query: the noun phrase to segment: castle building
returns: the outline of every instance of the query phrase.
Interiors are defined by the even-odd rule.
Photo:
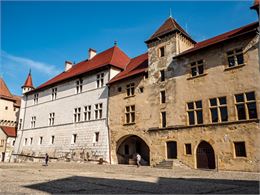
[[[8,162],[10,160],[11,156],[14,146],[16,134],[16,129],[20,106],[21,98],[18,96],[11,94],[6,84],[3,79],[4,78],[0,78],[0,161]]]
[[[35,160],[42,158],[46,152],[51,157],[49,158],[80,161],[78,160],[97,160],[101,158],[106,161],[109,161],[109,152],[107,120],[108,92],[107,82],[123,69],[130,59],[127,55],[116,46],[99,53],[92,49],[89,49],[89,55],[87,59],[77,64],[73,64],[67,60],[65,63],[65,68],[63,72],[36,88],[33,87],[31,74],[30,73],[23,87],[23,94],[20,114],[18,131],[14,158],[21,160],[30,158]]]
[[[159,166],[164,164],[168,166],[177,163],[181,163],[192,168],[227,170],[252,171],[259,172],[260,154],[259,140],[260,134],[259,120],[260,116],[260,90],[259,41],[258,22],[246,25],[201,42],[194,41],[173,18],[169,17],[151,37],[146,42],[148,49],[148,53],[143,54],[131,60],[124,71],[115,76],[109,83],[110,88],[109,105],[109,119],[111,162],[117,164],[133,164],[136,153],[141,154],[143,165]]]

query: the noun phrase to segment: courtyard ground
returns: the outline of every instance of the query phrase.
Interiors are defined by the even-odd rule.
[[[259,194],[259,173],[239,172],[232,172],[196,170],[180,167],[175,167],[171,170],[167,169],[160,169],[149,167],[142,167],[138,168],[134,166],[118,165],[100,165],[89,163],[72,163],[54,162],[45,167],[39,163],[0,163],[0,194],[51,194],[55,193],[72,194],[128,194],[126,193],[135,194],[193,194],[197,193],[202,194],[208,193],[219,194]]]

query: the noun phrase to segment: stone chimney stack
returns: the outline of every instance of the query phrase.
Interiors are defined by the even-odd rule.
[[[65,71],[67,71],[72,68],[72,64],[73,66],[72,62],[68,61],[65,61]]]
[[[89,48],[88,53],[88,60],[92,59],[97,53],[96,50],[95,50],[91,48]]]

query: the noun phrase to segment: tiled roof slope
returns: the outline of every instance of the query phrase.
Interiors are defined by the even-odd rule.
[[[115,82],[138,74],[143,73],[146,71],[147,71],[148,65],[148,53],[144,53],[144,54],[138,56],[134,58],[132,58],[128,65],[127,65],[125,70],[120,73],[111,80],[110,81],[108,84],[111,84]]]
[[[253,6],[252,5],[251,9],[256,9],[260,6],[259,5],[260,0],[255,0]]]
[[[0,96],[12,98],[12,94],[10,92],[7,86],[2,78],[0,78]]]
[[[206,40],[204,41],[199,42],[192,47],[192,48],[185,51],[174,57],[175,58],[182,56],[186,54],[191,53],[198,50],[208,47],[221,42],[226,41],[230,39],[238,36],[251,31],[254,30],[256,30],[259,25],[258,21],[250,24],[233,30],[217,36]]]
[[[157,30],[147,41],[144,42],[148,43],[156,39],[158,38],[156,37],[161,37],[169,33],[174,31],[178,31],[180,32],[190,40],[194,43],[196,43],[184,29],[171,17],[169,17]]]
[[[37,88],[34,90],[37,90],[48,86],[68,79],[81,74],[109,65],[122,69],[124,69],[127,64],[129,63],[130,59],[119,47],[115,46],[113,47],[108,49],[98,54],[91,59],[89,60],[85,60],[79,63],[72,66],[72,68],[65,72],[63,72],[45,83],[41,85]],[[32,91],[28,92],[29,93]]]
[[[3,131],[8,137],[16,137],[16,128],[14,127],[0,126],[0,127]]]
[[[23,86],[21,87],[27,87],[34,88],[32,80],[31,72],[29,72],[28,76]]]

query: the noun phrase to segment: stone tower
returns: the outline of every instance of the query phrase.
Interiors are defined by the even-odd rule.
[[[32,81],[31,70],[30,70],[26,80],[23,86],[22,87],[22,92],[23,94],[34,89],[33,82]]]

